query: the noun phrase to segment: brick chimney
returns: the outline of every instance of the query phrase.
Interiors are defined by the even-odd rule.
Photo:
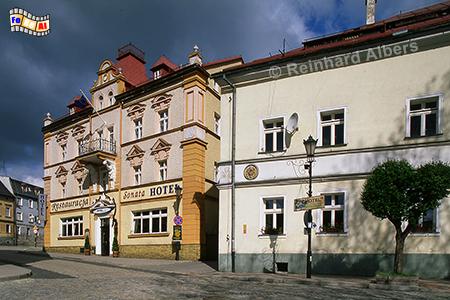
[[[377,0],[366,0],[366,24],[369,25],[375,23],[376,6]]]
[[[128,82],[134,86],[146,81],[148,78],[146,73],[145,58],[145,53],[134,45],[130,43],[118,49],[118,53],[117,62],[116,66],[120,69]]]

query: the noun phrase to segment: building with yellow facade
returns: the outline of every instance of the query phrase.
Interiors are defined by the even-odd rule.
[[[47,215],[45,229],[45,248],[50,251],[81,252],[87,235],[93,252],[98,255],[111,255],[114,236],[118,240],[121,256],[163,258],[175,258],[178,252],[180,259],[212,259],[217,255],[218,233],[218,192],[215,186],[215,164],[219,158],[220,102],[219,89],[209,75],[226,67],[241,64],[243,59],[236,57],[204,64],[198,47],[194,48],[188,59],[188,64],[179,67],[163,55],[151,66],[152,78],[147,77],[144,53],[130,44],[119,49],[116,61],[104,60],[98,69],[97,78],[90,91],[92,97],[89,102],[82,96],[75,97],[68,106],[70,114],[55,120],[48,114],[44,121],[44,192],[47,197]]]
[[[0,245],[14,245],[16,236],[15,231],[15,196],[7,189],[1,181],[0,183]]]

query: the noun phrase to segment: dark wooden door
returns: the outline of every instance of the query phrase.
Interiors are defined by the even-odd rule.
[[[108,218],[105,218],[101,219],[101,255],[104,256],[109,256],[110,254],[110,219]]]

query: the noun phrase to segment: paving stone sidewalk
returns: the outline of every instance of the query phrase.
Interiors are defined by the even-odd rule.
[[[3,281],[14,280],[26,278],[31,276],[32,273],[31,270],[26,268],[10,264],[0,264],[0,282]]]

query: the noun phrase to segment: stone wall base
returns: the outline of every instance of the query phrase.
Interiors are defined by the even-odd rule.
[[[175,259],[176,251],[172,244],[162,244],[160,245],[120,245],[120,256],[123,257],[145,258],[166,259]],[[181,260],[199,260],[201,257],[201,249],[203,249],[200,244],[182,244],[179,254]]]
[[[0,237],[0,245],[15,245],[16,241],[14,237]]]
[[[80,248],[83,246],[65,246],[67,247],[61,246],[63,247],[49,247],[45,248],[45,251],[49,252],[68,253],[76,254],[80,254]]]
[[[378,272],[389,272],[393,271],[394,254],[313,254],[312,259],[312,274],[331,275],[373,276]],[[450,279],[450,254],[404,254],[404,268],[403,272],[409,274],[415,274],[422,278],[431,278]],[[268,253],[266,254],[240,254],[236,254],[235,263],[236,272],[271,272],[273,269],[273,255]],[[302,274],[306,273],[306,254],[297,254],[277,253],[275,256],[275,263],[288,263],[288,272]],[[231,254],[219,254],[219,271],[231,272]]]

